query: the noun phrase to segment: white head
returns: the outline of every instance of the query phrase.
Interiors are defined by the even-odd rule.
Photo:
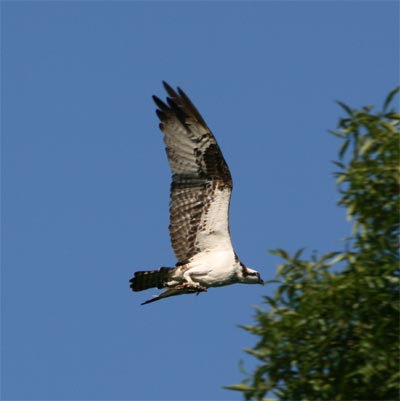
[[[246,266],[240,262],[239,261],[241,269],[238,275],[238,278],[240,283],[251,284],[264,284],[264,281],[260,278],[260,273]]]

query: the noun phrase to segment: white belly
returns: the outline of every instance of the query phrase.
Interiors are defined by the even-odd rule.
[[[236,282],[235,280],[238,267],[233,250],[219,250],[221,251],[203,252],[195,256],[190,262],[185,269],[189,274],[191,279],[195,282],[206,287],[211,287],[227,285]]]

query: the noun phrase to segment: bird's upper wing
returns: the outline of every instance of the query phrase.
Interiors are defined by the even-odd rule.
[[[229,204],[232,188],[232,181],[230,172],[215,138],[200,114],[185,93],[179,87],[176,92],[167,83],[163,82],[168,95],[165,103],[155,96],[153,98],[158,108],[156,112],[160,120],[160,128],[164,135],[167,154],[172,173],[170,212],[170,233],[172,246],[178,260],[178,264],[184,264],[192,257],[198,253],[208,249],[212,250],[216,248],[226,249],[232,247],[229,234],[228,219]]]

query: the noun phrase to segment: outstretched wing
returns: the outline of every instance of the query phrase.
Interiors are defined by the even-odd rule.
[[[232,188],[232,181],[230,172],[216,140],[198,111],[184,92],[179,87],[176,92],[165,81],[163,83],[168,95],[165,103],[155,96],[153,98],[158,108],[156,112],[161,122],[159,127],[164,134],[166,150],[172,174],[170,213],[170,232],[172,247],[178,260],[178,264],[183,264],[196,254],[205,250],[222,249],[232,248],[229,232],[228,221],[229,204]]]

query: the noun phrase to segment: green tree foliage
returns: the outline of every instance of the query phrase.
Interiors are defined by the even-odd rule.
[[[336,166],[339,170],[335,174],[340,195],[339,205],[346,208],[348,217],[354,223],[351,235],[344,240],[344,251],[331,253],[308,260],[302,257],[302,250],[291,256],[283,250],[272,251],[284,259],[284,263],[278,268],[277,274],[280,284],[274,296],[264,298],[268,310],[257,309],[254,326],[241,326],[259,338],[255,348],[245,350],[259,360],[258,368],[240,384],[225,387],[243,392],[245,399],[263,400],[267,393],[275,395],[280,400],[397,400],[399,395],[399,353],[398,349],[399,329],[399,187],[399,132],[400,114],[389,109],[398,88],[387,97],[382,112],[374,113],[370,106],[355,110],[339,102],[347,116],[339,121],[338,130],[331,132],[342,141]]]

